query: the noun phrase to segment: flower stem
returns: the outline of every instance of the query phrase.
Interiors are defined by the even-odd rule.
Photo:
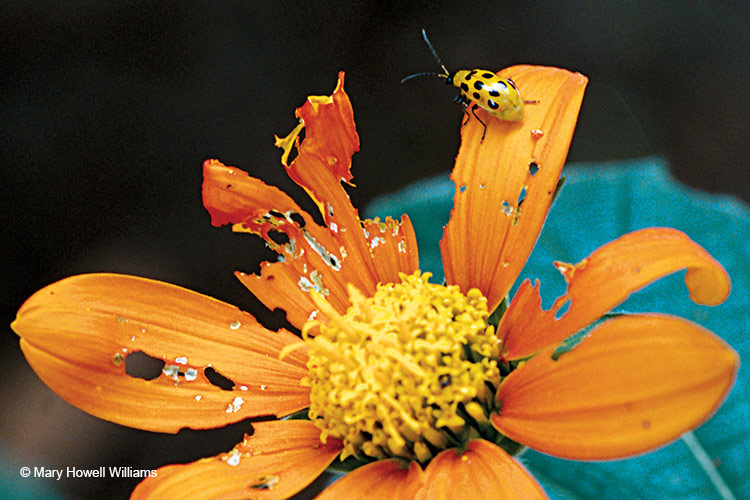
[[[711,482],[723,500],[737,500],[728,486],[719,473],[705,450],[697,439],[691,430],[683,435],[681,439],[686,445],[696,460],[701,466],[708,476]]]

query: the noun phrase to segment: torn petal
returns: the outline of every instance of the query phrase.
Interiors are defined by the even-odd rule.
[[[442,452],[431,461],[425,471],[425,484],[418,497],[419,500],[462,500],[468,498],[485,499],[524,500],[547,499],[547,495],[533,477],[505,451],[490,442],[480,439],[476,439],[469,442],[464,452],[460,453],[455,449],[449,449]]]
[[[298,146],[298,156],[286,167],[290,178],[305,189],[318,206],[327,227],[346,254],[344,265],[348,266],[347,280],[365,293],[374,293],[376,283],[391,283],[399,281],[398,272],[413,273],[417,268],[415,239],[408,218],[401,224],[405,232],[412,233],[411,242],[407,240],[402,246],[415,248],[398,248],[402,238],[389,238],[380,242],[383,246],[376,251],[372,241],[365,236],[366,230],[341,182],[351,184],[351,167],[353,154],[359,150],[359,139],[356,131],[351,103],[344,89],[344,72],[340,72],[337,85],[331,96],[311,96],[302,107],[297,109],[296,114],[305,125],[305,137]],[[413,257],[403,262],[400,256],[406,249]],[[395,262],[400,269],[392,268]],[[391,228],[397,228],[398,224],[394,223]],[[389,258],[381,260],[387,253]]]
[[[498,329],[498,334],[504,341],[504,348],[509,359],[523,358],[536,352],[548,345],[562,340],[590,324],[627,299],[630,295],[656,280],[680,270],[687,269],[685,280],[692,299],[699,304],[716,305],[725,300],[730,290],[730,279],[723,267],[705,250],[680,231],[667,228],[649,228],[632,232],[597,249],[590,256],[574,266],[568,264],[556,263],[568,284],[567,292],[556,300],[549,311],[541,310],[537,287],[533,292],[526,285],[519,289]]]
[[[233,306],[177,286],[137,277],[109,274],[91,274],[71,277],[41,289],[23,304],[12,327],[21,338],[21,347],[30,365],[50,388],[68,402],[97,417],[140,429],[174,433],[185,427],[200,429],[221,426],[250,417],[270,414],[285,415],[309,406],[309,390],[301,386],[300,381],[307,374],[305,349],[296,350],[281,361],[277,358],[284,347],[299,342],[299,338],[284,330],[273,332],[264,328],[250,315]],[[128,356],[137,351],[164,362],[162,372],[152,381],[126,374]],[[211,371],[229,379],[230,390],[223,390],[209,379]]]
[[[739,364],[739,357],[723,340],[700,326],[678,317],[656,314],[619,316],[594,328],[576,344],[570,342],[563,346],[549,346],[509,375],[502,383],[498,392],[500,412],[492,416],[493,425],[503,434],[536,450],[563,458],[579,460],[600,460],[622,458],[646,452],[677,439],[681,434],[698,426],[716,411],[734,383]]]
[[[282,162],[291,178],[306,190],[320,208],[325,225],[320,226],[283,192],[249,176],[240,169],[225,166],[214,159],[204,163],[203,199],[214,225],[232,223],[235,231],[251,232],[262,236],[270,248],[279,254],[278,262],[263,264],[261,276],[238,275],[244,283],[269,309],[285,309],[289,322],[300,329],[315,310],[307,292],[313,290],[323,295],[342,314],[349,306],[345,285],[352,284],[367,294],[374,293],[376,283],[398,282],[398,272],[413,273],[418,267],[416,240],[408,217],[400,223],[393,221],[383,223],[392,234],[383,235],[370,230],[374,223],[361,221],[341,183],[351,181],[351,156],[359,147],[350,100],[343,89],[343,72],[336,90],[331,97],[313,96],[296,112],[302,123],[286,139],[277,139],[277,144],[284,147]],[[298,156],[287,165],[290,148],[297,146]],[[274,233],[282,233],[287,241],[280,243],[273,238]],[[299,142],[297,135],[301,126],[305,128],[305,138]]]
[[[404,213],[400,222],[388,216],[383,222],[379,218],[363,220],[363,230],[381,275],[388,276],[396,276],[400,273],[412,273],[419,268],[418,255],[416,236],[409,217]],[[404,271],[408,268],[412,271]]]
[[[388,459],[374,462],[358,468],[339,479],[335,483],[324,490],[315,500],[363,500],[372,499],[413,500],[416,496],[424,481],[424,473],[421,467],[415,462],[408,464],[404,460]]]
[[[325,445],[321,443],[319,430],[309,421],[291,420],[253,423],[254,432],[252,436],[248,436],[231,451],[183,465],[170,465],[157,469],[155,477],[150,477],[141,482],[131,495],[131,500],[177,498],[189,498],[193,500],[234,499],[238,500],[250,498],[271,500],[288,498],[303,489],[319,476],[341,451],[341,442],[330,437]]]
[[[447,283],[459,285],[464,294],[471,288],[478,288],[488,299],[488,307],[492,310],[502,301],[524,265],[539,234],[555,192],[572,137],[587,80],[585,76],[561,69],[537,66],[514,66],[497,73],[505,78],[512,77],[525,98],[539,101],[524,107],[523,121],[503,121],[490,116],[482,110],[475,111],[486,125],[486,134],[483,141],[484,126],[472,117],[462,129],[462,142],[451,177],[456,187],[453,212],[440,243]]]

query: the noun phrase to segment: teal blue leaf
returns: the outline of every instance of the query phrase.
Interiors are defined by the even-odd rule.
[[[671,177],[664,162],[654,157],[614,163],[568,167],[564,171],[567,181],[550,213],[539,240],[520,278],[540,279],[544,308],[565,290],[564,280],[552,265],[552,261],[578,262],[599,246],[628,232],[645,227],[665,226],[681,230],[709,251],[730,272],[733,288],[727,301],[716,307],[700,306],[689,300],[683,272],[668,277],[633,295],[620,309],[635,312],[664,312],[684,317],[705,326],[724,338],[746,361],[750,355],[750,208],[732,197],[708,194],[686,188]],[[522,461],[542,483],[551,498],[563,500],[652,499],[707,500],[750,499],[750,373],[747,365],[742,365],[734,388],[720,410],[707,422],[684,438],[655,452],[626,460],[591,463],[562,460],[529,450],[523,454]],[[407,212],[415,225],[422,269],[433,273],[437,282],[443,277],[438,243],[450,215],[454,187],[447,175],[413,184],[396,193],[374,201],[366,212],[368,216],[398,216]]]

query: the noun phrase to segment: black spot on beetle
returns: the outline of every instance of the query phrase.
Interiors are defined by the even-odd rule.
[[[500,92],[498,90],[494,89],[493,89],[489,91],[489,95],[493,97],[498,97],[500,96]]]
[[[460,89],[465,92],[468,92],[469,90],[469,88],[467,84],[462,82],[460,85]]]
[[[498,109],[499,106],[498,105],[494,100],[490,99],[488,99],[487,103],[488,107],[494,110],[494,109]]]
[[[479,100],[480,98],[480,94],[478,92],[474,92],[472,95],[475,100]]]
[[[488,72],[484,72],[482,76],[485,78],[492,78],[496,76],[496,75],[493,74]]]
[[[482,90],[484,86],[484,82],[478,80],[474,82],[474,88],[477,90]]]

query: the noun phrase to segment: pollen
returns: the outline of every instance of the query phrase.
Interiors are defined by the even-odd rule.
[[[462,295],[458,287],[429,284],[430,273],[400,274],[401,283],[379,285],[373,297],[366,297],[353,287],[349,289],[351,306],[342,317],[319,296],[315,296],[316,304],[329,319],[326,325],[312,320],[302,330],[308,334],[317,329],[318,335],[307,340],[309,347],[309,377],[302,382],[311,387],[310,417],[320,430],[323,442],[330,436],[344,441],[342,460],[349,456],[365,460],[372,458],[400,457],[425,463],[445,448],[462,445],[471,439],[492,431],[485,417],[495,410],[495,394],[501,380],[499,365],[503,362],[494,328],[486,322],[489,316],[486,298],[475,288]]]

